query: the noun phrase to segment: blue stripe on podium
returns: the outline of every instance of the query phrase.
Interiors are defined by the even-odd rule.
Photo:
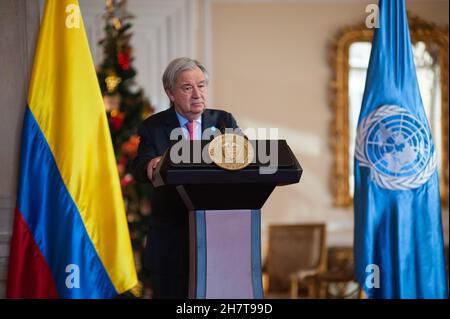
[[[261,228],[261,217],[260,210],[251,210],[251,254],[252,254],[251,258],[252,276],[253,298],[258,299],[264,298],[263,293],[262,279],[261,268],[261,236],[260,232]]]
[[[196,299],[206,299],[206,225],[205,210],[198,210],[194,213],[196,214],[196,219],[197,253],[197,284]]]

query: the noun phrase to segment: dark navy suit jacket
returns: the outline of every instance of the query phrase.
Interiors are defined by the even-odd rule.
[[[150,223],[144,257],[144,267],[154,274],[187,276],[189,268],[189,218],[187,210],[174,186],[163,186],[152,189]],[[150,160],[155,157],[160,156],[170,147],[170,135],[172,130],[180,126],[175,110],[172,106],[167,110],[154,114],[142,122],[138,129],[140,140],[137,155],[133,163],[134,175],[137,180],[143,182],[149,182],[147,175],[147,167]],[[237,123],[231,114],[221,110],[205,109],[202,115],[202,131],[211,127],[222,128],[237,128]]]

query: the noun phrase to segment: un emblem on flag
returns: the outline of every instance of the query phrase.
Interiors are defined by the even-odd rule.
[[[355,151],[355,156],[360,161],[359,165],[369,167],[371,172],[371,176],[381,188],[393,190],[404,190],[416,188],[427,182],[436,169],[437,162],[430,134],[425,126],[405,108],[394,105],[385,105],[378,108],[367,116],[360,124],[358,128]]]

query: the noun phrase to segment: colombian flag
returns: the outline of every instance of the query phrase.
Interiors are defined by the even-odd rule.
[[[137,284],[137,279],[111,139],[101,95],[77,0],[47,0],[36,50],[23,127],[17,200],[10,253],[7,292],[8,298],[109,298],[130,289]]]

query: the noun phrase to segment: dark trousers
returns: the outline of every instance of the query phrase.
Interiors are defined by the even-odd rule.
[[[188,275],[178,275],[156,274],[151,274],[151,284],[153,292],[153,299],[188,299],[188,286],[189,280]]]

